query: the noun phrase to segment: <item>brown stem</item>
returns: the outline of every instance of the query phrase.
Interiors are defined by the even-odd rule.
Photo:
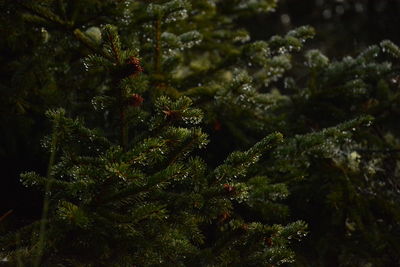
[[[34,262],[34,266],[36,267],[40,266],[44,251],[45,247],[46,237],[46,229],[48,217],[48,214],[50,206],[50,199],[49,195],[51,188],[51,181],[52,175],[51,170],[54,165],[57,153],[58,139],[57,131],[58,125],[55,124],[53,127],[52,139],[51,144],[51,152],[48,165],[47,176],[44,193],[44,197],[42,213],[42,217],[40,221],[39,238],[37,248],[37,254]]]
[[[114,37],[109,31],[108,36],[108,40],[111,45],[111,47],[113,54],[115,58],[116,64],[120,65],[121,63],[119,52],[117,48],[114,44]]]
[[[157,18],[154,23],[155,37],[154,65],[154,67],[156,74],[160,74],[161,72],[161,19],[159,18]]]
[[[117,101],[119,117],[119,134],[120,144],[124,151],[128,150],[127,149],[128,139],[128,132],[126,120],[126,111],[125,92],[124,87],[120,85],[121,80],[118,76],[119,74],[117,73],[113,80],[114,80],[113,83],[115,87],[115,92],[117,97]]]
[[[10,210],[8,211],[0,217],[0,223],[2,221],[7,217],[14,211],[12,210]]]
[[[128,137],[128,133],[126,125],[126,116],[125,95],[125,91],[123,87],[124,86],[120,86],[120,78],[116,77],[114,81],[116,88],[118,100],[119,115],[120,133],[120,143],[124,151],[127,149]],[[119,50],[115,45],[115,40],[113,35],[109,32],[108,35],[108,40],[111,46],[112,52],[114,57],[115,63],[117,66],[121,66],[122,63],[120,55]]]
[[[121,145],[124,151],[126,151],[128,142],[128,130],[126,126],[126,119],[125,104],[123,100],[124,98],[124,93],[122,88],[119,88],[119,100],[120,98],[119,105],[120,133]]]

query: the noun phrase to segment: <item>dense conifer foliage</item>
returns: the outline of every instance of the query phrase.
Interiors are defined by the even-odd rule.
[[[1,218],[0,259],[11,266],[287,266],[393,266],[400,264],[399,215],[399,129],[397,121],[399,110],[398,62],[400,50],[392,41],[385,40],[364,50],[356,56],[333,60],[318,50],[305,47],[316,34],[311,26],[302,26],[264,40],[254,40],[238,22],[273,11],[278,6],[275,0],[235,1],[210,0],[204,1],[167,0],[141,1],[49,1],[3,1],[2,48],[8,54],[2,57],[2,114],[0,118],[5,132],[3,154],[12,149],[7,146],[10,141],[27,140],[29,136],[13,136],[13,132],[33,132],[31,143],[37,156],[48,160],[47,172],[39,165],[21,174],[21,185],[44,194],[40,217],[20,220],[10,211],[14,208],[10,202]],[[50,121],[48,129],[38,131],[31,122],[47,125],[44,116]],[[47,134],[40,142],[46,152],[38,153],[38,133]],[[5,123],[18,114],[18,119],[9,126]]]

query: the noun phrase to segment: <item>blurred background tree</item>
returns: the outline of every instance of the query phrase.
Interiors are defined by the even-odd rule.
[[[261,15],[256,18],[257,23],[254,23],[254,18],[249,19],[245,24],[251,32],[253,37],[257,39],[264,39],[274,34],[286,32],[291,29],[303,25],[312,25],[318,34],[312,43],[312,47],[317,47],[329,56],[340,57],[360,51],[364,48],[374,43],[377,43],[384,39],[389,39],[396,43],[400,40],[398,27],[399,19],[398,15],[400,10],[400,1],[396,0],[379,1],[369,0],[313,0],[307,1],[285,0],[280,0],[276,12],[268,15]],[[260,29],[260,24],[269,26]]]
[[[297,65],[290,71],[295,79],[287,79],[277,86],[289,94],[294,102],[290,126],[294,126],[289,134],[311,132],[337,123],[360,114],[371,114],[377,119],[371,128],[358,134],[358,146],[342,144],[342,156],[337,155],[325,156],[318,160],[314,158],[310,163],[313,170],[308,173],[309,178],[291,188],[292,194],[289,203],[294,216],[310,222],[311,234],[300,249],[305,259],[302,265],[309,266],[310,261],[319,266],[386,266],[398,264],[399,241],[395,237],[399,231],[398,216],[394,211],[400,200],[399,181],[399,142],[400,130],[398,121],[399,113],[399,82],[397,59],[388,65],[384,61],[380,67],[371,69],[370,59],[374,58],[387,59],[374,44],[378,44],[384,39],[391,39],[395,44],[399,42],[400,35],[398,30],[400,1],[368,1],[324,0],[308,1],[282,0],[279,4],[276,12],[267,16],[259,15],[255,24],[252,19],[242,21],[251,32],[253,37],[264,40],[277,32],[283,33],[297,26],[307,24],[314,26],[317,33],[313,41],[306,44],[307,49],[318,48],[322,53],[312,50],[303,55],[297,55]],[[380,44],[386,52],[391,51],[386,41]],[[311,58],[318,59],[320,66],[310,64]],[[353,162],[343,169],[343,161]],[[392,63],[394,72],[385,71]],[[350,88],[357,88],[358,93],[351,92]],[[270,25],[260,28],[259,25]]]

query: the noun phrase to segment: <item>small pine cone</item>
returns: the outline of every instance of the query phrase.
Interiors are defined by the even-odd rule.
[[[144,100],[142,96],[138,94],[133,94],[127,99],[127,103],[129,106],[138,107],[142,104]]]

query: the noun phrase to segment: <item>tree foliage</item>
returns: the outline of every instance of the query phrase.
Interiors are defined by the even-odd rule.
[[[2,46],[10,55],[3,58],[4,76],[1,80],[3,111],[22,114],[16,128],[5,127],[9,133],[26,124],[27,117],[40,122],[46,108],[52,127],[50,135],[41,141],[48,154],[48,171],[24,172],[20,178],[26,187],[41,189],[44,194],[42,217],[18,229],[4,229],[1,255],[10,264],[41,266],[227,266],[273,266],[291,263],[296,266],[388,266],[399,264],[398,216],[399,143],[398,136],[398,68],[399,48],[387,39],[354,56],[335,61],[317,49],[309,49],[305,44],[316,35],[312,26],[302,26],[263,40],[251,40],[249,33],[237,23],[257,14],[274,11],[277,1],[187,1],[183,0],[127,1],[6,1],[2,4],[6,14],[1,23],[15,27],[5,27]]]

